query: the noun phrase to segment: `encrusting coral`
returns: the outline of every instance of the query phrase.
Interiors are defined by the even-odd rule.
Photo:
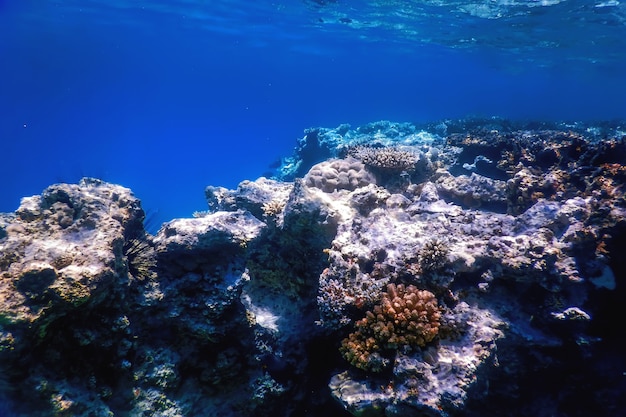
[[[364,318],[355,323],[356,330],[343,340],[340,350],[346,360],[358,368],[375,372],[380,372],[389,364],[388,353],[415,347],[423,347],[437,336],[439,331],[441,312],[434,294],[426,290],[420,290],[412,285],[406,287],[402,284],[389,284],[378,305],[374,306],[373,310],[367,312]]]

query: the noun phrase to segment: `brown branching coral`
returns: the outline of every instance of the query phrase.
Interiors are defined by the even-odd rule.
[[[389,284],[379,304],[365,314],[367,315],[355,324],[356,330],[343,340],[340,350],[344,357],[353,365],[358,368],[375,372],[379,372],[388,365],[389,361],[386,357],[397,350],[413,347],[421,347],[432,341],[438,335],[439,329],[441,312],[434,294],[425,290],[420,290],[413,286]]]

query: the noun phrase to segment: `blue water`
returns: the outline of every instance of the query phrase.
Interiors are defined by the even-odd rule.
[[[0,0],[0,212],[16,210],[22,196],[38,194],[47,186],[58,181],[74,182],[83,176],[94,176],[132,188],[147,210],[163,221],[206,209],[203,193],[205,185],[236,186],[239,181],[263,175],[277,158],[288,155],[305,128],[314,126],[333,127],[346,122],[354,126],[378,120],[420,122],[471,116],[500,116],[514,119],[587,120],[626,118],[626,4],[615,1],[503,0],[485,1],[295,1],[273,2],[174,0],[133,1],[129,0]]]

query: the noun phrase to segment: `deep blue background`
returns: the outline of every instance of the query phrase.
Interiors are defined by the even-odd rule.
[[[238,181],[260,177],[274,160],[289,154],[305,128],[313,126],[333,127],[341,123],[360,124],[380,120],[420,122],[473,115],[544,119],[594,120],[626,117],[626,77],[622,66],[597,67],[510,65],[507,53],[493,49],[467,51],[432,44],[397,48],[391,43],[359,41],[358,36],[337,38],[329,31],[316,33],[294,25],[292,35],[260,38],[254,29],[239,28],[231,34],[200,30],[181,24],[181,20],[147,12],[132,17],[143,25],[110,20],[101,23],[93,14],[64,14],[54,2],[36,6],[0,1],[0,211],[15,211],[21,197],[40,193],[47,186],[58,181],[76,181],[82,176],[95,176],[130,187],[160,222],[206,209],[203,193],[205,185],[237,186]],[[55,19],[37,19],[44,13]]]

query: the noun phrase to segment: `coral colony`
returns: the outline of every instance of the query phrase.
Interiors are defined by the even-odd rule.
[[[387,285],[387,291],[383,293],[381,301],[371,311],[367,311],[365,317],[355,323],[355,331],[342,341],[341,351],[346,360],[358,368],[378,372],[391,363],[390,359],[384,357],[387,350],[393,360],[396,350],[405,350],[412,347],[423,347],[437,336],[439,329],[440,313],[436,297],[430,291],[420,290],[411,285],[406,288],[401,283],[397,286],[392,283]]]
[[[154,236],[144,231],[144,210],[128,188],[86,177],[77,184],[55,184],[35,196],[23,198],[18,211],[0,216],[0,411],[14,416],[257,416],[261,415],[448,416],[504,415],[515,416],[623,415],[626,405],[619,327],[612,324],[623,309],[625,268],[620,259],[626,245],[626,134],[620,126],[540,125],[530,127],[492,119],[449,121],[420,127],[405,123],[379,122],[356,128],[308,129],[291,158],[285,158],[273,177],[242,182],[236,190],[207,186],[208,210],[165,223]]]

